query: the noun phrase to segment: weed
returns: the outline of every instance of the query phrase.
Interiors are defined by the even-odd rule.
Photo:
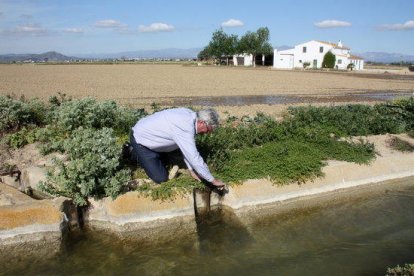
[[[387,141],[387,143],[392,149],[403,152],[413,152],[414,150],[414,146],[408,142],[403,140],[399,138],[394,136]]]

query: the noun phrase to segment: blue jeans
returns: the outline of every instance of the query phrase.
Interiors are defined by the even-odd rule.
[[[132,158],[143,168],[146,173],[154,182],[159,183],[164,182],[168,180],[168,173],[165,166],[162,161],[162,154],[154,151],[136,142],[132,131],[130,137],[130,142],[133,149],[132,154]]]

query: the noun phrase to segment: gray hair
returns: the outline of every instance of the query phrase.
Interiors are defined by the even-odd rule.
[[[204,109],[197,112],[197,119],[205,122],[206,124],[215,128],[219,126],[219,116],[216,110],[211,108],[207,109]]]

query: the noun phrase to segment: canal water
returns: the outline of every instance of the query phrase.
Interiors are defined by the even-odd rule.
[[[18,263],[12,267],[0,266],[0,274],[21,275],[173,275],[384,275],[387,268],[414,262],[414,179],[410,178],[412,185],[407,185],[394,189],[386,189],[371,195],[352,197],[309,207],[298,207],[261,218],[246,226],[229,210],[219,209],[200,219],[197,228],[197,233],[193,235],[176,237],[173,241],[156,244],[146,242],[120,239],[112,235],[93,232],[82,233],[72,237],[60,255],[51,260],[26,261]]]
[[[294,104],[303,103],[312,104],[317,103],[348,102],[352,102],[356,103],[361,102],[384,102],[404,98],[408,98],[414,96],[414,92],[402,92],[385,91],[381,92],[359,93],[348,93],[337,95],[321,95],[317,96],[303,95],[256,95],[234,96],[210,96],[188,97],[172,97],[161,100],[158,98],[152,100],[162,105],[185,106],[185,105],[206,106],[241,106],[257,104],[266,104],[270,105],[279,104]]]

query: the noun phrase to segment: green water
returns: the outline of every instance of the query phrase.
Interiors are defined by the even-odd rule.
[[[197,234],[176,238],[172,242],[155,245],[132,240],[122,240],[111,235],[99,234],[93,232],[85,233],[73,237],[61,254],[54,259],[21,262],[11,268],[0,267],[0,274],[25,275],[79,275],[92,274],[115,275],[385,275],[386,268],[407,263],[414,263],[414,185],[408,188],[384,191],[373,196],[332,203],[328,205],[303,209],[297,209],[263,218],[245,227],[233,213],[217,210],[199,224]]]

